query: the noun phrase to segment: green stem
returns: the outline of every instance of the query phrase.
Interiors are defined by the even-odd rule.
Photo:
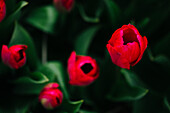
[[[45,64],[47,61],[47,36],[45,35],[43,35],[42,42],[42,64]]]

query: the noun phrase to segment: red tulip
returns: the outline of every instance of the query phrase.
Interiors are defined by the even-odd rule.
[[[46,85],[41,92],[39,96],[39,100],[43,106],[44,108],[48,109],[52,109],[58,106],[62,103],[63,96],[62,92],[58,89],[59,85],[56,83],[50,83]]]
[[[16,45],[12,46],[8,49],[9,48],[5,45],[3,45],[2,48],[1,54],[2,60],[4,63],[5,64],[12,68],[17,69],[23,66],[26,62],[26,55],[25,51],[27,48],[27,46],[25,45]]]
[[[71,55],[68,60],[68,67],[69,79],[70,77],[69,83],[72,85],[77,85],[79,86],[88,85],[94,81],[94,80],[98,78],[99,74],[99,67],[94,59],[93,59],[89,56],[85,56],[75,55],[77,54],[73,51],[71,54]]]
[[[6,6],[4,0],[0,0],[0,22],[5,18],[6,12]]]
[[[58,11],[62,12],[69,11],[67,12],[71,11],[72,8],[74,4],[74,0],[53,0],[53,2],[55,6]]]
[[[113,63],[122,68],[130,69],[130,66],[133,66],[137,64],[141,59],[144,52],[147,47],[147,43],[148,43],[146,36],[142,37],[138,31],[133,25],[129,24],[128,25],[124,25],[120,28],[115,31],[112,35],[111,39],[108,41],[107,48],[111,57]]]

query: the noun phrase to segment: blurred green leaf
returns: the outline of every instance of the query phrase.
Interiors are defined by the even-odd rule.
[[[88,49],[90,45],[90,44],[92,41],[95,35],[95,33],[99,30],[99,26],[94,26],[85,30],[80,34],[78,35],[76,40],[75,43],[75,50],[77,54],[86,55],[88,51]]]
[[[39,61],[37,56],[35,47],[33,42],[30,36],[26,30],[21,26],[17,23],[16,22],[15,27],[12,37],[10,41],[9,46],[20,44],[24,44],[28,46],[28,49],[26,50],[27,62],[30,68],[34,70],[36,69],[39,64]]]
[[[158,55],[160,56],[156,56],[154,59],[154,63],[155,62],[161,65],[163,68],[168,69],[169,72],[170,66],[170,62],[169,58],[163,55]]]
[[[20,1],[17,5],[14,12],[10,15],[1,23],[0,24],[0,31],[5,30],[10,26],[8,25],[11,25],[17,17],[18,14],[20,10],[28,4],[28,2],[24,1]]]
[[[54,6],[50,5],[52,6],[44,6],[36,9],[32,11],[28,17],[27,17],[26,21],[33,26],[47,33],[53,33],[56,31],[54,30],[55,24],[56,22],[58,17],[58,13]]]
[[[79,113],[97,113],[97,112],[84,110],[80,110]]]
[[[78,6],[80,14],[84,21],[91,23],[99,23],[100,19],[97,17],[91,18],[93,17],[88,17],[85,12],[85,11],[81,5],[79,4]]]
[[[107,7],[109,18],[110,16],[110,21],[112,24],[113,25],[117,23],[115,22],[117,22],[120,15],[121,10],[120,9],[118,5],[112,0],[106,0],[104,1]]]
[[[145,18],[137,24],[138,27],[142,29],[144,29],[150,21],[150,18],[147,17]]]
[[[33,73],[32,73],[28,76],[20,77],[19,79],[15,80],[15,84],[33,84],[31,83],[36,84],[40,84],[48,82],[49,80],[45,75],[39,72],[35,72]]]
[[[169,111],[170,113],[170,105],[168,100],[167,97],[164,97],[164,103],[167,108]]]
[[[71,101],[66,105],[64,106],[67,106],[67,112],[70,113],[77,113],[79,110],[83,102],[83,100],[78,101],[72,102]]]
[[[169,111],[165,108],[163,100],[163,98],[158,95],[157,95],[154,93],[149,92],[145,97],[141,99],[134,102],[134,104],[133,108],[134,108],[132,113],[169,113]]]
[[[142,87],[139,85],[140,83],[139,79],[136,76],[136,75],[128,70],[122,69],[121,71],[122,75],[119,75],[117,82],[112,90],[111,94],[109,94],[108,98],[114,101],[128,101],[141,99],[143,97],[148,93],[148,89],[146,89]]]
[[[170,40],[169,36],[170,38],[170,33],[168,33],[165,37],[161,37],[159,41],[158,41],[153,49],[153,52],[157,55],[162,54],[167,56],[170,57],[170,51],[169,53],[170,49],[169,44]]]
[[[33,101],[34,103],[35,97],[31,96],[21,96],[20,94],[20,96],[9,94],[7,94],[5,98],[4,96],[1,100],[0,105],[1,105],[0,108],[0,113],[27,113],[28,110],[31,103],[32,105]],[[7,98],[6,100],[7,97],[10,101],[11,102],[7,102]]]

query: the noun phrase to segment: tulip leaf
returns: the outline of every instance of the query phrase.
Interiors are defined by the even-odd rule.
[[[9,27],[10,23],[11,25],[17,17],[18,14],[20,10],[28,4],[28,2],[24,1],[20,1],[17,5],[14,12],[12,14],[5,18],[5,20],[1,23],[0,24],[0,31],[5,30]]]
[[[32,39],[26,30],[21,26],[17,23],[16,22],[15,27],[12,37],[10,41],[9,46],[20,44],[23,44],[28,46],[28,49],[26,51],[27,62],[30,68],[32,69],[36,69],[39,64],[39,61],[37,56],[35,47]]]
[[[46,75],[50,75],[55,77],[57,81],[57,82],[60,86],[65,97],[66,99],[70,98],[68,96],[67,90],[65,84],[65,74],[64,73],[62,64],[59,62],[50,62],[46,64],[39,70]]]
[[[6,95],[8,97],[5,97],[1,98],[0,107],[0,113],[26,113],[28,111],[29,107],[35,99],[35,97],[31,96],[23,96],[19,95],[21,96],[10,94]],[[10,102],[7,102],[6,98],[7,98],[12,102],[8,103]]]
[[[167,108],[166,110],[164,103],[163,105],[163,98],[154,93],[149,92],[145,97],[141,99],[134,102],[133,111],[133,113],[167,113],[169,112]]]
[[[164,97],[164,103],[169,112],[170,112],[170,105],[168,100],[167,97]]]
[[[94,26],[85,30],[80,34],[78,35],[76,40],[75,43],[75,49],[77,54],[86,55],[88,51],[88,49],[90,45],[90,44],[92,41],[94,37],[96,32],[99,30],[99,26]]]
[[[29,75],[21,77],[17,79],[13,82],[12,82],[14,85],[13,92],[16,94],[39,94],[42,89],[45,85],[45,84],[49,83],[50,80],[48,79],[50,78],[49,75],[47,76],[40,72],[32,72],[34,73],[30,73]]]
[[[88,17],[85,12],[85,11],[81,5],[79,4],[78,6],[80,14],[84,21],[91,23],[99,23],[100,19],[97,17],[91,18],[93,17]]]
[[[50,5],[51,6],[44,6],[36,9],[32,11],[28,17],[27,17],[26,21],[33,26],[47,33],[54,33],[55,30],[54,29],[56,21],[57,21],[58,13],[54,6]]]
[[[167,35],[162,38],[160,38],[160,42],[159,40],[157,44],[156,42],[155,48],[154,46],[153,52],[158,55],[160,54],[165,55],[169,57],[170,57],[170,51],[169,53],[170,49],[169,44],[170,40],[169,36],[170,38],[170,33],[167,34]],[[166,49],[165,50],[165,48],[166,48]]]
[[[67,112],[73,113],[77,113],[79,110],[83,102],[83,100],[78,101],[72,102],[70,100],[69,104],[68,108],[69,107]]]
[[[36,84],[40,84],[48,82],[49,80],[45,75],[39,72],[36,72],[32,73],[28,76],[21,77],[14,82],[17,84],[32,84],[30,83]]]
[[[110,14],[108,14],[110,18],[110,21],[113,25],[117,23],[115,22],[117,22],[120,15],[120,9],[118,5],[112,0],[106,0],[104,1],[107,7],[108,13]]]
[[[141,99],[143,97],[148,93],[148,89],[142,87],[142,85],[140,85],[140,81],[139,80],[135,75],[135,74],[127,70],[123,69],[121,71],[122,75],[119,75],[117,82],[111,92],[112,93],[108,95],[108,98],[115,101],[129,101]]]

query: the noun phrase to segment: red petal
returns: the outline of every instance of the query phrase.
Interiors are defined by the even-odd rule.
[[[141,51],[140,49],[140,54],[138,58],[132,65],[133,66],[137,64],[141,59],[145,50],[147,47],[148,42],[146,37],[144,35],[143,39],[142,37],[138,38],[140,41],[140,47]]]
[[[112,62],[117,65],[123,68],[130,69],[130,64],[135,61],[136,61],[139,56],[140,51],[139,46],[137,42],[132,42],[134,43],[129,43],[126,45],[115,47],[113,47],[108,44],[107,47],[109,52],[111,56]]]
[[[122,68],[130,69],[130,64],[126,57],[123,57],[120,52],[115,50],[110,44],[107,44],[107,48],[111,57],[113,63]]]
[[[2,60],[4,63],[4,64],[8,65],[9,63],[10,55],[11,55],[10,51],[9,51],[7,46],[5,45],[3,45],[2,48],[1,54]]]

